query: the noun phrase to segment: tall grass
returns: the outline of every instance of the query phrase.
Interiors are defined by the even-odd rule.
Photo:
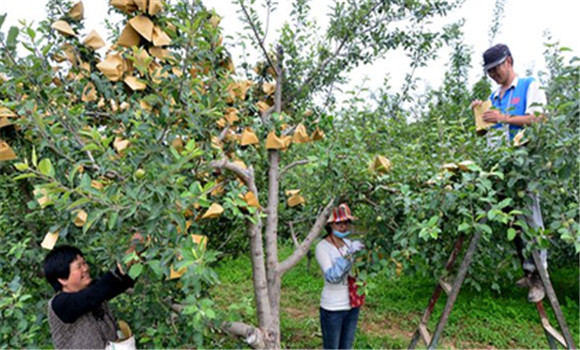
[[[509,285],[501,286],[502,294],[498,293],[484,286],[480,292],[463,287],[455,304],[439,345],[440,348],[547,348],[548,346],[535,306],[526,300],[527,291]],[[396,279],[389,279],[385,276],[380,276],[375,279],[376,286],[368,296],[366,303],[361,311],[354,348],[406,348],[435,287],[435,280],[417,275],[403,275]],[[307,269],[307,259],[303,259],[298,265],[284,276],[282,284],[282,316],[281,323],[283,347],[297,349],[322,347],[322,342],[318,317],[319,299],[323,284],[320,268],[314,258]],[[229,308],[232,318],[253,323],[255,317],[250,260],[245,255],[237,258],[223,260],[217,268],[222,284],[213,292],[224,311]],[[565,317],[577,346],[579,342],[579,296],[578,265],[551,271],[551,278]],[[446,300],[446,296],[441,296],[436,306],[428,328],[433,331]],[[217,346],[225,348],[242,348],[247,346],[233,338],[217,340]],[[544,305],[548,311],[553,327],[559,328],[546,299]],[[282,258],[291,252],[290,247],[282,247],[280,253]]]

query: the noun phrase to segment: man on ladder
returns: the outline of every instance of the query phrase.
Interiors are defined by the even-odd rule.
[[[489,76],[501,86],[489,97],[494,108],[483,113],[483,120],[492,126],[487,135],[487,147],[495,149],[502,144],[506,145],[517,139],[517,133],[523,131],[523,127],[543,119],[542,110],[546,103],[546,98],[538,83],[531,78],[518,78],[513,69],[513,58],[507,45],[497,44],[484,52],[484,68]],[[526,257],[524,253],[526,243],[521,235],[516,235],[515,242],[525,275],[517,283],[518,287],[529,287],[528,300],[536,305],[550,348],[557,349],[557,342],[569,349],[575,349],[574,341],[565,321],[554,290],[547,273],[547,251],[532,250],[531,256]],[[471,237],[469,245],[452,284],[448,283],[444,275],[439,280],[408,347],[413,350],[421,338],[430,350],[436,348],[464,280],[477,248],[481,233],[476,231]],[[530,205],[529,210],[530,214],[525,217],[528,226],[535,230],[544,230],[538,194],[529,193]],[[448,296],[433,334],[426,328],[438,299],[443,291]],[[459,235],[445,267],[445,275],[451,273],[455,261],[461,250],[466,235]],[[547,296],[563,335],[559,334],[550,324],[541,300]],[[476,100],[471,103],[472,108],[480,106],[483,101]],[[484,108],[478,108],[478,113]]]
[[[543,119],[543,108],[546,104],[546,97],[538,82],[531,77],[518,77],[513,68],[514,60],[507,45],[498,44],[486,50],[483,55],[484,61],[484,70],[500,87],[491,94],[490,98],[493,108],[483,113],[483,122],[492,123],[491,132],[486,133],[488,146],[494,148],[507,141],[511,142],[518,132],[523,131],[523,127]],[[524,252],[527,242],[518,234],[514,240],[525,276],[515,283],[518,287],[529,288],[528,301],[535,303],[543,299],[545,295],[545,291],[534,263],[532,257],[525,257]],[[535,230],[543,230],[544,226],[540,206],[540,199],[537,194],[529,193],[532,204],[530,208],[531,214],[525,217],[528,226]],[[543,266],[547,269],[547,250],[542,250],[540,254]],[[472,108],[481,105],[482,101],[476,100],[471,103]]]

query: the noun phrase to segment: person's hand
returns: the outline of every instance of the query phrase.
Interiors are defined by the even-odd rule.
[[[488,123],[501,123],[506,121],[507,120],[507,116],[503,115],[499,110],[495,109],[490,109],[483,114],[483,121],[484,121]]]
[[[470,107],[472,110],[476,107],[482,104],[484,102],[480,100],[475,100],[471,102]]]
[[[147,247],[145,244],[145,240],[140,233],[136,233],[132,236],[129,248],[125,252],[126,255],[130,254],[134,252],[136,257],[126,263],[126,267],[129,268],[134,264],[140,261],[140,255],[145,251]]]
[[[352,255],[361,250],[365,247],[363,243],[357,240],[358,241],[353,241],[351,244],[348,248],[348,254],[351,255]]]
[[[125,275],[126,274],[121,264],[119,263],[117,263],[117,269],[118,271],[121,275]]]

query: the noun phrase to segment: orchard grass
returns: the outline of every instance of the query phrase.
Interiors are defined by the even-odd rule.
[[[484,286],[478,291],[465,287],[461,289],[438,348],[547,348],[548,344],[540,324],[535,306],[526,301],[527,291],[511,285],[502,285],[500,294]],[[376,286],[368,296],[361,312],[354,348],[406,348],[432,293],[435,283],[429,276],[403,275],[396,279],[381,277],[375,279]],[[322,343],[318,315],[319,300],[323,282],[319,267],[313,255],[309,266],[306,258],[283,277],[281,314],[282,347],[295,349],[312,348],[322,348]],[[217,268],[222,283],[212,292],[219,307],[225,310],[229,307],[235,311],[239,320],[253,321],[255,317],[250,260],[245,255],[237,258],[224,258]],[[578,266],[550,270],[553,284],[575,342],[579,345]],[[247,348],[246,344],[231,337],[226,339],[215,338],[215,345],[226,348]],[[442,295],[436,306],[428,328],[433,331],[446,299]],[[557,328],[557,323],[546,300],[544,305],[548,311],[551,324]],[[290,246],[282,246],[280,252],[281,260],[291,252]],[[419,347],[425,347],[420,340]]]

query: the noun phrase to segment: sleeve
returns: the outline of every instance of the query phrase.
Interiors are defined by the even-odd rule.
[[[81,316],[92,310],[98,306],[104,301],[112,299],[134,285],[134,281],[127,275],[122,275],[120,278],[115,276],[113,272],[109,272],[85,289],[75,293],[59,293],[53,300],[52,307],[56,315],[65,323],[73,323]]]
[[[540,86],[539,82],[535,79],[531,81],[527,91],[526,98],[527,103],[525,113],[527,115],[533,115],[537,113],[544,113],[544,108],[547,103],[545,92]]]
[[[325,250],[323,246],[319,245],[316,248],[316,258],[324,274],[324,277],[327,282],[335,284],[340,283],[349,272],[352,264],[349,260],[342,257],[339,257],[332,261],[330,255]]]

